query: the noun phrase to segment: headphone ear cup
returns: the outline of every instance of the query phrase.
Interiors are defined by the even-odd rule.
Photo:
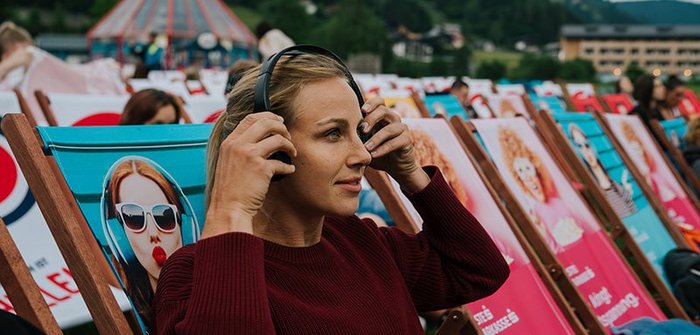
[[[109,218],[107,221],[109,235],[105,237],[110,239],[110,248],[119,261],[129,264],[137,261],[123,226],[117,218]]]

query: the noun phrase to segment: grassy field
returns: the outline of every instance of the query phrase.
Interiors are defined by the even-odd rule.
[[[478,66],[478,64],[484,61],[498,60],[506,64],[508,70],[515,68],[518,64],[519,61],[522,56],[522,53],[510,51],[500,51],[488,52],[481,50],[475,50],[472,56],[472,62]]]

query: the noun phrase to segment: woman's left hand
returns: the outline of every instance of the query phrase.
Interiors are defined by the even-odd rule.
[[[361,129],[365,134],[375,127],[379,129],[364,145],[373,157],[370,167],[387,172],[397,181],[404,190],[410,193],[415,193],[423,189],[429,183],[430,179],[416,161],[412,142],[408,132],[408,127],[401,122],[401,117],[386,107],[381,97],[376,97],[366,102],[361,111],[366,114]]]

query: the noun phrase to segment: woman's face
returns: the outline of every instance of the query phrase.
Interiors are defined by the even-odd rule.
[[[662,81],[658,78],[656,78],[655,80],[654,78],[653,94],[652,99],[658,101],[663,101],[666,97],[666,91]]]
[[[291,160],[296,169],[294,173],[271,185],[271,192],[277,193],[290,206],[311,215],[352,215],[358,207],[358,198],[361,188],[360,182],[366,166],[371,162],[371,157],[357,134],[357,129],[362,120],[362,117],[356,96],[348,84],[342,78],[333,78],[307,84],[300,92],[294,103],[295,121],[289,129],[293,144],[297,150],[297,156]]]
[[[647,176],[650,172],[650,168],[646,160],[646,154],[643,147],[639,142],[635,141],[629,141],[630,157],[633,161],[635,165],[644,176]]]
[[[525,186],[527,192],[529,192],[532,197],[541,202],[547,201],[546,199],[542,185],[534,165],[530,159],[523,157],[517,157],[512,164],[518,177]]]
[[[146,229],[138,233],[125,227],[125,232],[134,253],[136,257],[151,277],[157,280],[164,260],[182,246],[180,225],[176,223],[174,231],[164,232],[158,228],[152,214],[146,214]],[[169,204],[168,200],[158,185],[154,181],[139,174],[131,174],[123,179],[120,185],[119,194],[120,203],[131,203],[140,205],[148,211],[154,204]]]
[[[174,106],[169,104],[167,105],[161,106],[153,117],[145,122],[144,123],[145,125],[160,124],[173,124],[177,123],[177,115]]]
[[[574,142],[585,160],[591,168],[598,168],[598,160],[595,152],[591,146],[590,143],[583,133],[577,130],[573,130],[571,133]]]

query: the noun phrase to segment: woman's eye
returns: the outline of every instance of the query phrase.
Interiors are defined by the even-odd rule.
[[[339,129],[337,128],[333,128],[325,133],[324,136],[331,139],[337,139],[341,137],[341,133]]]

